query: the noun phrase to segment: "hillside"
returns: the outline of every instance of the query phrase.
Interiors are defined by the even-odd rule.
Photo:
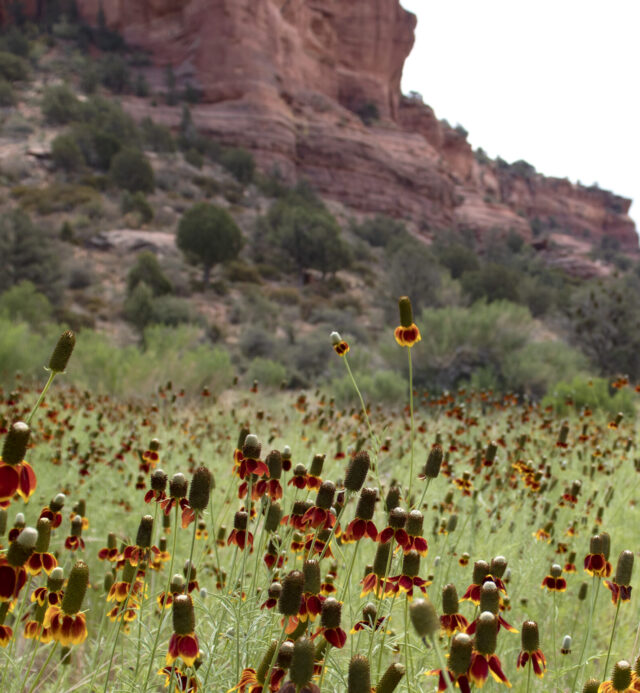
[[[410,293],[418,316],[432,328],[417,381],[424,386],[447,389],[465,382],[540,396],[559,378],[590,372],[635,374],[635,297],[640,293],[635,229],[627,214],[630,202],[607,192],[541,176],[526,162],[493,161],[468,146],[465,133],[437,120],[428,105],[398,92],[402,65],[412,45],[414,19],[394,1],[359,3],[289,2],[281,6],[261,0],[251,14],[242,3],[104,4],[104,15],[91,2],[22,4],[23,12],[5,14],[6,28],[0,39],[1,102],[0,197],[4,215],[0,236],[8,263],[0,288],[0,312],[38,332],[49,318],[111,336],[123,349],[138,342],[148,348],[147,328],[188,329],[188,345],[216,345],[248,381],[309,385],[334,374],[326,348],[326,334],[336,328],[367,347],[366,362],[378,372],[374,386],[393,399],[402,393],[392,374],[404,366],[386,349],[398,295]],[[225,209],[239,227],[244,246],[234,260],[212,266],[210,286],[198,255],[181,253],[175,233],[191,207],[203,202]],[[220,40],[200,40],[205,29]],[[371,31],[353,33],[354,23]]]

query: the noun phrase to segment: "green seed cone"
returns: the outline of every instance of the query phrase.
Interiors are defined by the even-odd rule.
[[[613,686],[616,691],[626,691],[631,684],[632,674],[631,666],[629,662],[625,660],[619,660],[614,666],[612,677],[612,682]]]
[[[12,424],[5,438],[2,451],[2,459],[6,464],[13,465],[19,464],[24,460],[30,437],[30,428],[26,423],[19,421]]]
[[[480,599],[480,611],[482,612],[487,611],[496,614],[498,613],[500,602],[499,592],[497,586],[491,581],[487,581],[482,585]]]
[[[350,660],[348,672],[348,693],[371,693],[370,666],[367,657],[356,653]]]
[[[74,333],[69,330],[63,333],[58,340],[50,359],[48,366],[50,370],[56,373],[61,373],[65,371],[69,360],[75,346],[76,340]]]
[[[39,553],[46,553],[49,548],[51,532],[51,523],[49,519],[45,517],[39,519],[36,528],[38,535],[35,547],[35,551]]]
[[[278,530],[282,516],[282,509],[279,502],[273,502],[269,506],[266,515],[264,527],[269,532],[275,532]]]
[[[320,567],[318,561],[314,559],[304,561],[303,569],[304,581],[304,586],[305,592],[316,595],[320,592],[321,586],[321,578]]]
[[[411,621],[417,633],[421,637],[432,637],[438,632],[440,625],[439,620],[434,607],[429,599],[420,598],[412,602],[409,610]]]
[[[376,689],[376,693],[393,693],[399,684],[405,673],[405,668],[401,663],[396,663],[389,666],[380,680]]]
[[[293,642],[287,640],[281,644],[276,661],[276,666],[283,669],[288,670],[291,664],[293,653],[294,646]]]
[[[186,635],[194,632],[195,628],[195,617],[192,600],[189,595],[180,594],[175,597],[172,604],[173,629],[176,634],[181,635]]]
[[[265,461],[268,467],[269,471],[269,479],[280,479],[282,472],[282,457],[281,453],[277,450],[272,450],[266,457]]]
[[[305,686],[311,679],[313,674],[314,656],[314,643],[308,638],[304,637],[297,640],[294,644],[294,649],[289,674],[290,680],[297,686]]]
[[[0,508],[0,537],[4,536],[6,532],[8,515],[6,508]]]
[[[442,603],[443,613],[447,615],[452,615],[458,613],[459,607],[459,601],[457,591],[455,585],[450,583],[443,587],[442,592]]]
[[[333,598],[329,597],[325,599],[322,605],[321,616],[321,625],[326,628],[339,628],[341,621],[341,611],[342,603]]]
[[[413,323],[413,315],[411,302],[408,296],[401,296],[398,301],[400,320],[401,326],[406,328],[410,327]]]
[[[189,493],[189,504],[194,511],[203,511],[208,507],[211,488],[211,474],[205,466],[200,466],[194,473],[191,483]]]
[[[275,654],[278,643],[276,639],[272,639],[256,671],[256,677],[259,683],[264,684],[272,660]]]
[[[89,579],[89,570],[87,564],[83,561],[77,561],[71,570],[61,607],[62,611],[66,614],[71,615],[77,614],[81,609],[88,585]]]
[[[385,576],[386,569],[390,554],[391,548],[391,542],[387,542],[383,544],[381,543],[377,544],[373,567],[373,571],[377,577],[382,578]]]
[[[448,668],[457,676],[461,675],[467,672],[471,664],[472,644],[471,638],[466,633],[456,633],[451,642],[449,659],[448,664]]]
[[[154,518],[150,515],[146,515],[142,517],[138,528],[136,540],[136,546],[143,548],[150,548],[152,540]]]
[[[626,550],[621,552],[618,560],[614,582],[619,585],[628,586],[631,580],[634,560],[634,555],[632,551]]]
[[[601,684],[599,680],[593,678],[586,681],[582,689],[582,693],[598,693]]]

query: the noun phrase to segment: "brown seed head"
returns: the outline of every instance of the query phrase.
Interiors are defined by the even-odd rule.
[[[582,693],[597,693],[600,689],[601,682],[597,679],[591,678],[586,681],[582,689]]]
[[[373,571],[377,577],[382,578],[385,576],[387,565],[389,559],[391,547],[391,542],[383,543],[378,543],[376,550],[373,567]]]
[[[261,450],[261,446],[256,435],[252,434],[248,434],[244,439],[244,443],[242,449],[242,453],[245,458],[258,460],[260,456]]]
[[[290,641],[285,641],[280,647],[276,661],[276,666],[286,670],[290,667],[293,655],[294,643]]]
[[[71,521],[71,528],[70,533],[72,537],[78,537],[82,536],[83,520],[82,516],[76,515]]]
[[[323,482],[318,490],[316,500],[316,506],[326,510],[330,508],[333,503],[336,489],[335,482],[328,480]]]
[[[490,574],[496,578],[502,578],[507,568],[507,561],[505,557],[501,556],[497,556],[492,559],[490,565]]]
[[[279,526],[282,516],[282,509],[279,502],[273,502],[269,505],[266,516],[264,527],[269,532],[276,532]]]
[[[361,489],[366,479],[370,466],[370,458],[368,452],[364,450],[360,450],[350,459],[345,473],[344,486],[348,491],[357,492]]]
[[[12,466],[20,463],[24,460],[30,437],[30,429],[28,425],[21,420],[12,424],[5,437],[2,452],[2,461],[7,464]]]
[[[314,644],[309,638],[305,637],[298,639],[294,644],[292,659],[289,674],[290,680],[297,686],[305,686],[311,679],[313,674],[314,660]]]
[[[389,526],[395,529],[404,528],[405,524],[406,524],[407,514],[405,510],[399,507],[395,507],[389,514]]]
[[[387,512],[391,512],[394,508],[398,506],[401,496],[401,488],[393,484],[389,489],[386,496],[385,501],[385,508]]]
[[[531,620],[528,620],[523,623],[521,635],[522,650],[530,654],[539,649],[539,637],[538,626],[536,622]]]
[[[172,604],[173,630],[177,635],[185,635],[193,633],[195,629],[195,615],[192,601],[190,595],[179,594],[174,597]]]
[[[339,628],[341,620],[341,611],[342,603],[332,597],[328,597],[322,604],[321,617],[321,625],[326,628]]]
[[[193,475],[189,491],[189,504],[193,510],[202,512],[208,507],[211,488],[211,473],[206,467],[202,466],[197,468]]]
[[[609,533],[603,530],[600,534],[603,544],[603,549],[602,553],[604,554],[606,560],[608,560],[610,556],[611,540]]]
[[[456,633],[451,642],[449,659],[448,664],[448,668],[453,672],[455,676],[459,676],[468,672],[471,663],[472,647],[472,640],[466,633]]]
[[[6,508],[0,508],[0,537],[4,535],[6,531],[7,525],[8,514]]]
[[[497,640],[498,622],[496,617],[492,612],[485,611],[480,614],[477,622],[474,648],[478,653],[486,655],[494,655],[497,644]]]
[[[459,603],[457,591],[455,586],[452,582],[443,587],[442,592],[442,605],[444,614],[451,615],[458,613],[459,607]]]
[[[38,535],[35,547],[35,551],[39,553],[45,553],[48,551],[49,547],[51,532],[51,524],[48,518],[43,517],[38,520],[36,528]]]
[[[248,521],[249,517],[246,511],[236,511],[234,518],[234,529],[243,531],[247,529]]]
[[[403,555],[402,570],[402,574],[411,578],[418,577],[420,566],[420,554],[413,549]]]
[[[272,639],[256,671],[256,679],[260,684],[264,684],[268,672],[274,655],[275,655],[276,649],[278,645],[278,640]]]
[[[377,500],[377,489],[371,488],[363,488],[361,491],[356,508],[355,517],[365,520],[372,520],[375,510],[375,504]]]
[[[68,615],[75,615],[81,610],[83,601],[85,596],[89,581],[89,570],[87,564],[83,561],[77,561],[71,570],[61,606],[62,611]]]
[[[377,619],[377,611],[376,606],[372,602],[368,602],[363,608],[362,612],[363,618],[369,625],[373,626]]]
[[[60,512],[64,506],[66,500],[66,496],[62,493],[58,493],[49,503],[49,507],[52,512]]]
[[[304,574],[300,571],[294,570],[287,574],[282,581],[282,590],[279,598],[278,605],[279,612],[285,616],[295,616],[298,612],[300,605],[304,588]]]
[[[348,671],[348,684],[347,693],[371,693],[370,665],[367,657],[356,653],[350,660]]]
[[[277,450],[272,450],[266,457],[265,461],[268,467],[269,471],[269,479],[280,479],[282,472],[282,457],[281,453]]]
[[[614,581],[617,585],[628,586],[631,580],[634,560],[634,555],[632,551],[626,550],[620,553],[617,565]]]
[[[410,536],[422,536],[423,532],[423,514],[417,509],[415,509],[410,511],[407,517],[405,529]]]
[[[498,614],[500,603],[500,598],[498,589],[495,583],[491,581],[487,581],[482,585],[480,599],[480,610],[483,612],[489,612],[493,614]]]
[[[316,477],[320,477],[322,473],[323,466],[325,459],[325,454],[316,454],[313,458],[309,470],[309,474]]]
[[[562,568],[561,566],[557,564],[553,564],[550,569],[550,574],[553,578],[557,578],[561,577],[562,573]]]
[[[170,583],[170,587],[169,590],[171,594],[181,594],[184,592],[186,585],[185,579],[182,574],[177,573],[172,576]]]
[[[619,660],[614,666],[612,674],[612,683],[615,691],[627,691],[631,684],[632,676],[632,671],[630,663],[625,660]]]
[[[154,517],[150,515],[146,515],[142,517],[138,528],[136,540],[136,546],[143,548],[148,548],[151,546],[152,540]]]
[[[472,583],[477,585],[481,584],[483,580],[490,572],[490,566],[486,561],[480,560],[474,563]]]
[[[586,598],[588,590],[588,583],[586,582],[582,582],[579,588],[578,597],[580,601],[584,601]]]
[[[430,449],[424,469],[424,474],[427,478],[434,479],[439,475],[444,455],[443,454],[443,450],[440,444],[434,443]]]
[[[55,373],[61,373],[65,371],[69,360],[75,346],[76,340],[74,333],[69,329],[60,336],[51,356],[49,361],[48,368]]]
[[[175,499],[180,499],[187,496],[188,483],[185,477],[182,473],[176,473],[171,479],[169,483],[169,496]]]
[[[320,567],[318,561],[314,559],[310,559],[305,561],[303,565],[304,584],[305,592],[316,595],[320,592],[321,586],[321,578]]]
[[[389,666],[380,680],[375,690],[378,693],[393,693],[396,689],[405,673],[405,667],[400,663],[394,663]]]

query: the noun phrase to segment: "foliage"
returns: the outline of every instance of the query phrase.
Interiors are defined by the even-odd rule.
[[[27,61],[21,57],[8,52],[0,51],[0,77],[10,82],[26,81],[29,77],[29,66]]]
[[[259,385],[273,388],[278,387],[287,380],[287,368],[282,364],[266,358],[259,357],[252,360],[246,375],[247,380],[250,382],[257,381]]]
[[[183,323],[196,323],[200,318],[187,300],[165,293],[161,295],[155,296],[151,287],[143,281],[139,281],[128,295],[125,301],[123,313],[125,318],[140,331],[150,325],[158,324],[172,326],[177,326]]]
[[[369,126],[376,122],[380,117],[379,109],[376,103],[368,101],[361,104],[355,109],[355,111],[365,125]]]
[[[173,292],[173,287],[170,281],[162,270],[155,254],[149,250],[138,253],[135,265],[131,268],[127,275],[127,293],[130,295],[140,282],[144,282],[151,291],[153,296],[158,296],[171,293]]]
[[[465,272],[461,279],[462,286],[466,294],[474,300],[485,299],[489,302],[503,300],[518,302],[520,298],[520,287],[521,277],[519,272],[503,265],[495,263],[489,263],[476,270]]]
[[[15,105],[16,101],[16,95],[11,83],[4,79],[0,79],[0,107],[10,107]]]
[[[115,54],[111,54],[103,57],[100,62],[98,70],[101,83],[116,94],[121,94],[129,88],[130,84],[130,73],[128,65],[126,61],[122,56]]]
[[[471,248],[459,242],[454,241],[449,243],[436,243],[435,248],[436,256],[440,264],[447,268],[454,279],[458,279],[467,272],[472,272],[478,270],[480,265],[477,253]]]
[[[156,123],[149,117],[145,117],[140,124],[140,129],[145,146],[156,152],[164,152],[171,153],[176,150],[176,145],[170,129],[163,125]]]
[[[66,84],[62,84],[44,88],[41,106],[42,113],[45,119],[49,124],[56,125],[66,124],[78,120],[81,116],[81,104],[75,95],[74,91]]]
[[[52,161],[56,169],[60,169],[67,172],[75,172],[84,166],[85,159],[75,137],[71,134],[60,134],[52,141],[51,150]]]
[[[38,291],[35,285],[31,281],[23,280],[0,294],[0,315],[7,317],[14,321],[27,323],[30,327],[39,328],[52,319],[52,306],[46,296]]]
[[[141,192],[144,193],[153,193],[155,186],[155,181],[153,169],[148,159],[141,151],[133,149],[123,149],[113,156],[109,170],[109,174],[112,180],[118,187],[131,193]]]
[[[0,291],[3,292],[15,285],[25,281],[30,282],[54,304],[58,302],[61,296],[62,266],[57,246],[54,241],[36,227],[26,213],[21,210],[15,210],[0,217],[0,254],[3,264],[3,270],[0,274]]]
[[[36,212],[41,215],[48,215],[56,212],[71,211],[77,208],[95,204],[100,202],[101,196],[95,189],[87,186],[58,183],[54,183],[44,188],[35,188],[28,186],[15,186],[11,191],[12,196],[18,200],[20,205],[24,210]]]
[[[557,415],[566,416],[572,409],[579,413],[586,409],[593,411],[603,411],[614,417],[619,411],[631,418],[635,417],[635,406],[632,393],[629,388],[617,390],[611,388],[608,380],[601,378],[588,378],[584,376],[577,376],[570,380],[562,380],[553,386],[541,402],[543,407],[552,407]]]
[[[375,217],[364,220],[362,223],[353,225],[352,230],[356,235],[366,241],[374,247],[386,247],[393,241],[395,242],[406,237],[407,233],[405,225],[401,222],[383,215],[376,215]]]
[[[256,230],[256,243],[254,249],[254,255],[259,262],[272,261],[276,258],[291,268],[302,272],[309,269],[319,270],[323,275],[335,272],[348,266],[351,258],[348,245],[342,238],[341,230],[336,219],[323,205],[313,198],[305,198],[305,194],[293,190],[288,196],[273,203],[267,214],[258,219]]]
[[[121,207],[123,214],[133,212],[139,215],[142,223],[148,223],[153,219],[154,215],[153,209],[152,207],[143,193],[139,191],[132,194],[127,191],[124,192],[122,199]]]
[[[245,185],[253,181],[255,169],[255,161],[253,155],[245,149],[239,148],[231,148],[224,150],[220,158],[220,163],[241,183]]]
[[[203,283],[208,286],[211,268],[217,264],[236,258],[243,244],[242,234],[235,222],[226,210],[208,203],[201,202],[191,207],[183,216],[179,223],[177,237],[177,245],[191,262],[203,265]]]

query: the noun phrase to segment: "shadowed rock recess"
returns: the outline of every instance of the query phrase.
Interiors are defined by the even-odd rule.
[[[166,68],[171,65],[179,85],[189,84],[200,89],[204,99],[192,109],[194,122],[202,131],[231,144],[250,148],[263,171],[279,171],[289,182],[304,177],[323,194],[359,211],[387,214],[416,222],[423,231],[467,227],[480,234],[490,229],[515,230],[530,240],[538,230],[560,230],[598,246],[604,234],[616,239],[622,251],[638,250],[638,238],[628,212],[631,201],[595,187],[575,185],[566,180],[544,177],[523,161],[511,165],[473,153],[463,130],[439,121],[417,94],[407,98],[399,91],[403,65],[413,46],[416,17],[401,7],[398,0],[135,0],[102,0],[107,23],[123,35],[128,44],[148,49],[154,60],[146,76],[156,90],[164,88]],[[173,126],[180,122],[180,107],[158,106],[152,110],[153,119]],[[86,21],[96,23],[100,0],[77,0]],[[139,118],[152,112],[147,102],[130,98],[125,106]]]

